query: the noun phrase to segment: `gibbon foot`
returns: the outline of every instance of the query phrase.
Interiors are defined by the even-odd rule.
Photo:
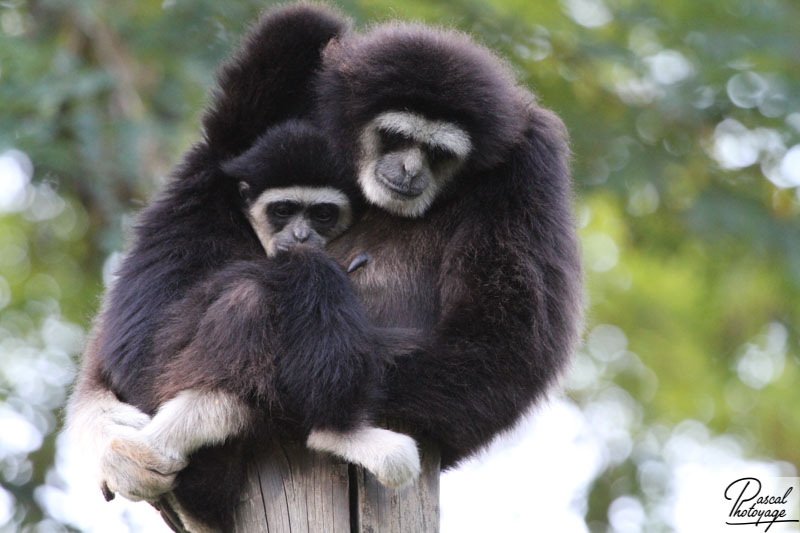
[[[323,430],[313,430],[308,437],[307,444],[310,449],[332,453],[348,461],[362,466],[374,474],[380,483],[389,487],[398,488],[413,482],[418,476],[421,470],[419,454],[415,440],[406,435],[382,428],[368,427],[346,432]]]

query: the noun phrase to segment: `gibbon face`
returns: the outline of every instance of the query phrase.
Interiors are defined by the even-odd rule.
[[[347,172],[328,137],[309,121],[289,120],[268,129],[243,153],[223,163],[221,168],[238,186],[243,211],[269,257],[300,245],[322,248],[349,227],[352,222],[354,209],[359,201],[358,188],[351,174]]]
[[[358,179],[362,190],[368,201],[396,215],[407,217],[418,217],[425,213],[446,183],[455,175],[469,155],[472,146],[468,133],[451,122],[429,119],[417,113],[401,111],[388,111],[380,114],[366,125],[360,137],[360,161],[358,165]]]
[[[251,201],[246,201],[246,214],[268,257],[272,257],[279,253],[300,245],[310,246],[321,249],[332,239],[341,234],[352,223],[352,210],[347,196],[337,189],[326,187],[318,188],[297,186],[265,190]],[[245,182],[241,182],[240,187],[246,199],[249,187]]]

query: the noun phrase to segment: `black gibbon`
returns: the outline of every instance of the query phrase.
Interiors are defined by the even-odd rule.
[[[253,57],[284,64],[282,69],[239,69],[239,81],[221,85],[221,97],[255,111],[268,123],[269,109],[292,109],[299,117],[312,115],[336,143],[338,154],[354,173],[369,206],[348,231],[329,244],[325,251],[344,265],[367,251],[374,260],[350,276],[366,313],[376,326],[421,331],[419,338],[391,346],[379,396],[379,415],[402,422],[415,434],[433,439],[441,450],[443,468],[451,467],[515,424],[560,375],[578,337],[582,309],[580,261],[572,217],[567,138],[563,124],[554,114],[537,106],[531,94],[517,85],[502,61],[461,33],[415,25],[389,24],[378,26],[365,34],[346,33],[344,23],[326,8],[292,6],[266,15],[287,20],[280,45],[258,37],[259,26],[246,42],[235,64],[244,65]],[[101,406],[135,419],[128,406],[108,398],[97,388],[84,388],[73,408],[74,415],[90,413]],[[285,49],[334,37],[319,30],[311,39],[308,29],[329,24],[342,28],[318,58],[312,54],[303,62],[285,54]],[[309,434],[308,446],[336,448],[338,437]],[[120,426],[112,415],[90,428],[98,438]],[[288,78],[310,82],[280,96],[275,87]],[[233,120],[226,122],[231,138],[246,145]],[[100,322],[93,346],[114,330]],[[308,96],[305,106],[292,99]],[[267,75],[280,70],[287,78]],[[141,290],[151,292],[142,279]]]
[[[419,457],[413,438],[369,425],[369,409],[376,404],[380,355],[391,348],[381,344],[394,333],[376,331],[369,323],[342,268],[320,251],[353,222],[353,204],[358,204],[355,182],[344,174],[327,138],[307,122],[292,120],[268,129],[249,150],[221,165],[221,171],[240,196],[239,215],[243,214],[261,244],[231,251],[232,258],[204,276],[196,275],[183,296],[165,306],[149,350],[125,364],[101,352],[100,372],[116,396],[155,416],[137,432],[112,438],[104,469],[113,473],[104,480],[107,496],[119,490],[129,498],[154,500],[173,485],[170,476],[151,475],[152,484],[140,484],[129,491],[124,465],[112,461],[122,453],[142,463],[167,456],[177,466],[190,465],[178,475],[176,488],[162,507],[171,507],[192,530],[227,528],[239,493],[244,469],[242,447],[257,444],[256,437],[286,435],[301,438],[316,434],[317,449],[335,453],[372,471],[382,482],[393,487],[408,482],[419,473]],[[174,219],[162,212],[162,231],[173,231],[175,248],[189,246],[176,240],[178,235],[192,235],[198,222],[193,216]],[[139,259],[134,251],[124,262],[129,266]],[[107,314],[115,312],[113,291]],[[179,206],[180,198],[174,198],[165,205]],[[195,217],[208,216],[200,205]],[[231,441],[235,436],[250,437],[243,442]],[[147,243],[149,237],[140,235],[137,244]],[[198,450],[200,460],[187,461]]]
[[[144,464],[165,457],[181,468],[175,489],[158,507],[175,511],[184,525],[193,531],[227,529],[240,491],[244,467],[243,449],[278,434],[301,438],[315,435],[316,449],[335,453],[370,470],[385,484],[396,487],[413,479],[419,472],[419,456],[413,438],[370,425],[369,409],[377,403],[378,372],[383,365],[380,356],[392,348],[383,344],[396,333],[376,331],[368,321],[343,268],[322,253],[322,248],[352,224],[357,186],[344,174],[327,138],[307,122],[292,120],[268,129],[249,150],[221,165],[221,171],[241,196],[238,210],[247,220],[261,245],[235,251],[237,259],[225,262],[187,288],[183,296],[165,306],[150,349],[124,365],[101,353],[99,370],[115,394],[154,417],[138,431],[110,438],[104,469],[112,473],[104,479],[107,498],[118,490],[129,498],[155,500],[173,485],[171,476],[154,471],[150,484],[141,483],[129,490],[124,463],[113,462],[122,455]],[[164,215],[162,231],[191,235],[197,222],[191,217],[173,220]],[[129,265],[138,259],[134,252],[125,261]],[[115,311],[112,292],[107,313]],[[356,258],[351,271],[364,263]],[[138,245],[149,239],[140,235]]]
[[[278,434],[303,438],[315,434],[316,449],[335,453],[372,471],[382,483],[392,486],[404,485],[419,473],[419,456],[413,438],[370,425],[369,409],[376,405],[381,354],[390,351],[394,332],[379,332],[368,322],[343,269],[320,250],[353,222],[353,205],[359,204],[354,180],[346,178],[327,138],[307,122],[292,120],[270,128],[244,153],[221,164],[221,176],[241,198],[232,219],[243,215],[249,226],[239,240],[223,243],[232,259],[215,264],[217,269],[194,274],[181,297],[165,305],[149,349],[123,363],[100,350],[99,372],[115,395],[154,416],[141,430],[109,439],[110,454],[103,454],[107,498],[117,491],[132,499],[156,500],[173,486],[172,470],[152,472],[149,482],[130,487],[125,462],[115,461],[122,455],[142,464],[170,460],[173,468],[182,468],[174,490],[158,507],[175,511],[184,525],[194,531],[228,529],[244,474],[243,449]],[[143,216],[159,218],[162,232],[172,231],[174,248],[189,246],[177,240],[179,235],[191,236],[211,205],[198,205],[192,216],[183,210],[177,220],[164,211],[154,214],[160,204],[180,209],[180,196],[154,204]],[[139,234],[135,247],[122,266],[139,266],[137,251],[153,237]],[[116,287],[127,279],[122,274],[111,294],[105,316],[120,312],[115,306]],[[350,270],[363,264],[357,257]],[[249,236],[256,233],[256,247]]]
[[[423,341],[411,351],[393,357],[384,377],[380,415],[405,422],[415,435],[430,437],[440,446],[443,467],[448,469],[480,449],[499,433],[512,427],[561,375],[578,339],[582,313],[581,265],[572,214],[567,135],[562,122],[551,112],[537,106],[531,93],[516,84],[506,65],[463,33],[410,24],[392,23],[375,27],[367,33],[342,36],[326,47],[316,86],[316,120],[327,130],[354,171],[370,207],[345,235],[328,245],[327,252],[342,261],[367,250],[374,260],[351,277],[367,313],[377,325],[421,329]]]

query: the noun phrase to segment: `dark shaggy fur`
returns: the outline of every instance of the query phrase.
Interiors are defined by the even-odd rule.
[[[409,111],[456,122],[472,136],[473,154],[440,199],[420,220],[400,219],[374,207],[329,249],[343,260],[364,249],[373,255],[373,263],[352,278],[370,315],[381,325],[423,328],[427,340],[415,350],[396,357],[386,377],[382,415],[402,421],[439,444],[445,469],[478,450],[498,433],[511,427],[533,403],[541,398],[565,366],[577,340],[582,307],[580,261],[570,207],[571,198],[566,131],[555,115],[534,105],[532,96],[514,84],[510,74],[497,58],[462,34],[413,25],[389,24],[361,36],[345,36],[327,48],[318,81],[318,117],[354,165],[358,160],[358,134],[365,123],[383,110]]]
[[[305,117],[311,109],[308,103],[313,98],[313,88],[310,82],[321,62],[321,51],[330,41],[348,31],[351,22],[325,6],[301,3],[268,11],[255,25],[244,40],[239,52],[222,68],[213,97],[213,106],[203,119],[206,140],[205,148],[221,159],[236,155],[249,148],[255,138],[263,133],[265,127],[290,118]]]
[[[238,182],[246,182],[249,186],[249,194],[254,197],[266,189],[296,186],[319,187],[326,186],[342,191],[349,199],[353,209],[358,213],[361,207],[361,200],[358,185],[341,158],[335,153],[331,142],[321,129],[304,120],[288,120],[277,127],[272,127],[262,135],[242,154],[221,164],[223,171]]]
[[[162,403],[185,389],[223,390],[239,396],[258,408],[271,429],[281,429],[281,421],[296,436],[305,437],[312,428],[350,429],[363,420],[367,405],[374,403],[378,345],[344,271],[318,250],[298,247],[269,259],[234,262],[210,276],[168,309],[155,343],[159,348],[162,373],[156,385],[156,396]]]
[[[189,290],[187,296],[170,306],[162,318],[162,326],[155,339],[160,374],[153,393],[160,404],[184,390],[224,390],[241,398],[254,407],[248,434],[224,445],[203,449],[192,456],[189,466],[179,474],[174,493],[184,510],[202,522],[227,531],[244,482],[246,449],[279,435],[305,439],[311,429],[350,430],[368,419],[368,408],[377,403],[378,354],[383,351],[359,304],[344,271],[318,250],[298,247],[268,259],[233,262]]]
[[[367,326],[365,318],[351,314],[361,310],[341,269],[323,256],[309,252],[294,251],[290,269],[284,256],[268,260],[244,213],[246,207],[238,192],[238,183],[246,182],[253,199],[266,189],[295,186],[339,188],[357,203],[354,181],[343,174],[326,138],[308,123],[293,120],[268,129],[248,151],[207,172],[209,180],[193,184],[194,176],[178,177],[164,195],[142,213],[134,247],[124,260],[109,298],[104,320],[114,334],[105,336],[100,351],[104,375],[113,391],[122,399],[150,413],[181,390],[201,385],[213,389],[225,384],[225,389],[265,406],[274,404],[272,384],[263,364],[274,365],[279,341],[309,344],[304,353],[309,356],[316,350],[325,364],[332,364],[325,352],[351,351],[349,335]],[[165,380],[164,369],[170,365],[185,365],[194,358],[196,368],[177,370],[174,383]],[[335,317],[344,343],[329,344],[333,339],[327,336],[328,320]],[[297,323],[306,324],[320,319],[319,339],[307,332],[301,336]],[[330,294],[326,301],[302,286],[306,280],[312,289]],[[204,240],[211,226],[216,240]],[[363,337],[355,344],[366,351]],[[153,308],[153,316],[142,316],[148,308]],[[237,275],[242,276],[240,284],[233,283]],[[352,377],[344,373],[346,385]],[[228,376],[225,369],[237,370]],[[301,267],[306,262],[308,273]]]
[[[353,181],[344,176],[325,136],[305,122],[289,121],[266,131],[244,154],[222,164],[224,172],[211,173],[211,182],[230,190],[223,196],[204,195],[196,199],[202,188],[185,189],[179,181],[142,215],[149,232],[138,231],[136,245],[126,258],[110,296],[105,321],[121,328],[104,337],[110,343],[125,336],[138,337],[137,351],[125,358],[101,345],[101,374],[118,397],[150,413],[183,390],[227,391],[254,407],[251,430],[305,438],[311,429],[350,430],[366,420],[368,407],[376,404],[379,341],[355,295],[343,268],[319,251],[301,246],[268,259],[242,214],[244,207],[233,191],[241,180],[247,182],[254,198],[266,189],[290,186],[336,187],[356,199]],[[226,530],[241,487],[243,471],[242,444],[231,443],[201,451],[179,476],[175,496],[187,512],[206,523]],[[160,300],[152,322],[128,323],[123,318],[141,311],[146,299]],[[224,240],[201,240],[208,223],[226,231]],[[172,288],[159,284],[159,276],[178,270],[183,275]],[[185,200],[196,200],[190,209]]]
[[[152,414],[158,407],[184,389],[223,390],[254,406],[251,430],[304,438],[312,428],[343,430],[354,428],[367,418],[367,408],[376,404],[378,357],[382,350],[342,267],[317,250],[300,247],[268,259],[242,215],[243,205],[229,190],[227,197],[203,196],[190,212],[182,202],[193,198],[184,188],[175,187],[142,214],[151,232],[137,234],[136,246],[124,261],[108,303],[105,320],[122,328],[104,337],[110,341],[127,335],[139,337],[139,350],[122,361],[115,352],[100,351],[102,377],[119,397]],[[353,193],[353,183],[341,174],[326,139],[306,123],[291,121],[270,129],[247,152],[222,165],[225,173],[216,173],[214,180],[235,186],[241,181],[247,182],[254,197],[266,189],[295,185],[339,187]],[[227,530],[244,475],[243,443],[232,443],[199,451],[179,477],[175,495],[185,510],[205,523]],[[126,307],[132,300],[140,308],[148,298],[162,301],[152,323],[124,323],[126,313],[140,311]],[[167,268],[179,269],[183,275],[172,288],[154,283]],[[209,222],[227,230],[222,241],[200,241]],[[141,259],[161,252],[161,260],[141,263]],[[162,241],[163,233],[171,234],[171,241]]]
[[[156,407],[150,394],[137,392],[134,377],[142,369],[151,368],[147,360],[153,353],[153,338],[166,306],[182,297],[186,289],[229,262],[251,259],[254,253],[261,254],[261,246],[243,213],[237,182],[220,169],[221,164],[249,148],[270,125],[308,112],[307,97],[299,87],[307,86],[320,59],[320,51],[329,40],[348,28],[340,17],[321,8],[299,4],[268,13],[245,40],[247,52],[236,57],[223,68],[211,108],[204,118],[206,141],[195,145],[185,157],[169,185],[140,217],[134,235],[134,244],[118,272],[118,279],[108,296],[103,328],[115,334],[101,336],[100,357],[109,371],[104,375],[105,383],[125,400],[150,412]],[[295,30],[297,34],[296,43],[283,38]],[[301,155],[295,160],[305,168],[307,162]],[[153,382],[158,375],[154,372],[143,380]]]

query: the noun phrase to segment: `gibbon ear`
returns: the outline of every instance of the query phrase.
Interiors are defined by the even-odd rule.
[[[245,201],[251,200],[250,186],[247,182],[241,181],[238,184],[238,188],[241,198]]]

